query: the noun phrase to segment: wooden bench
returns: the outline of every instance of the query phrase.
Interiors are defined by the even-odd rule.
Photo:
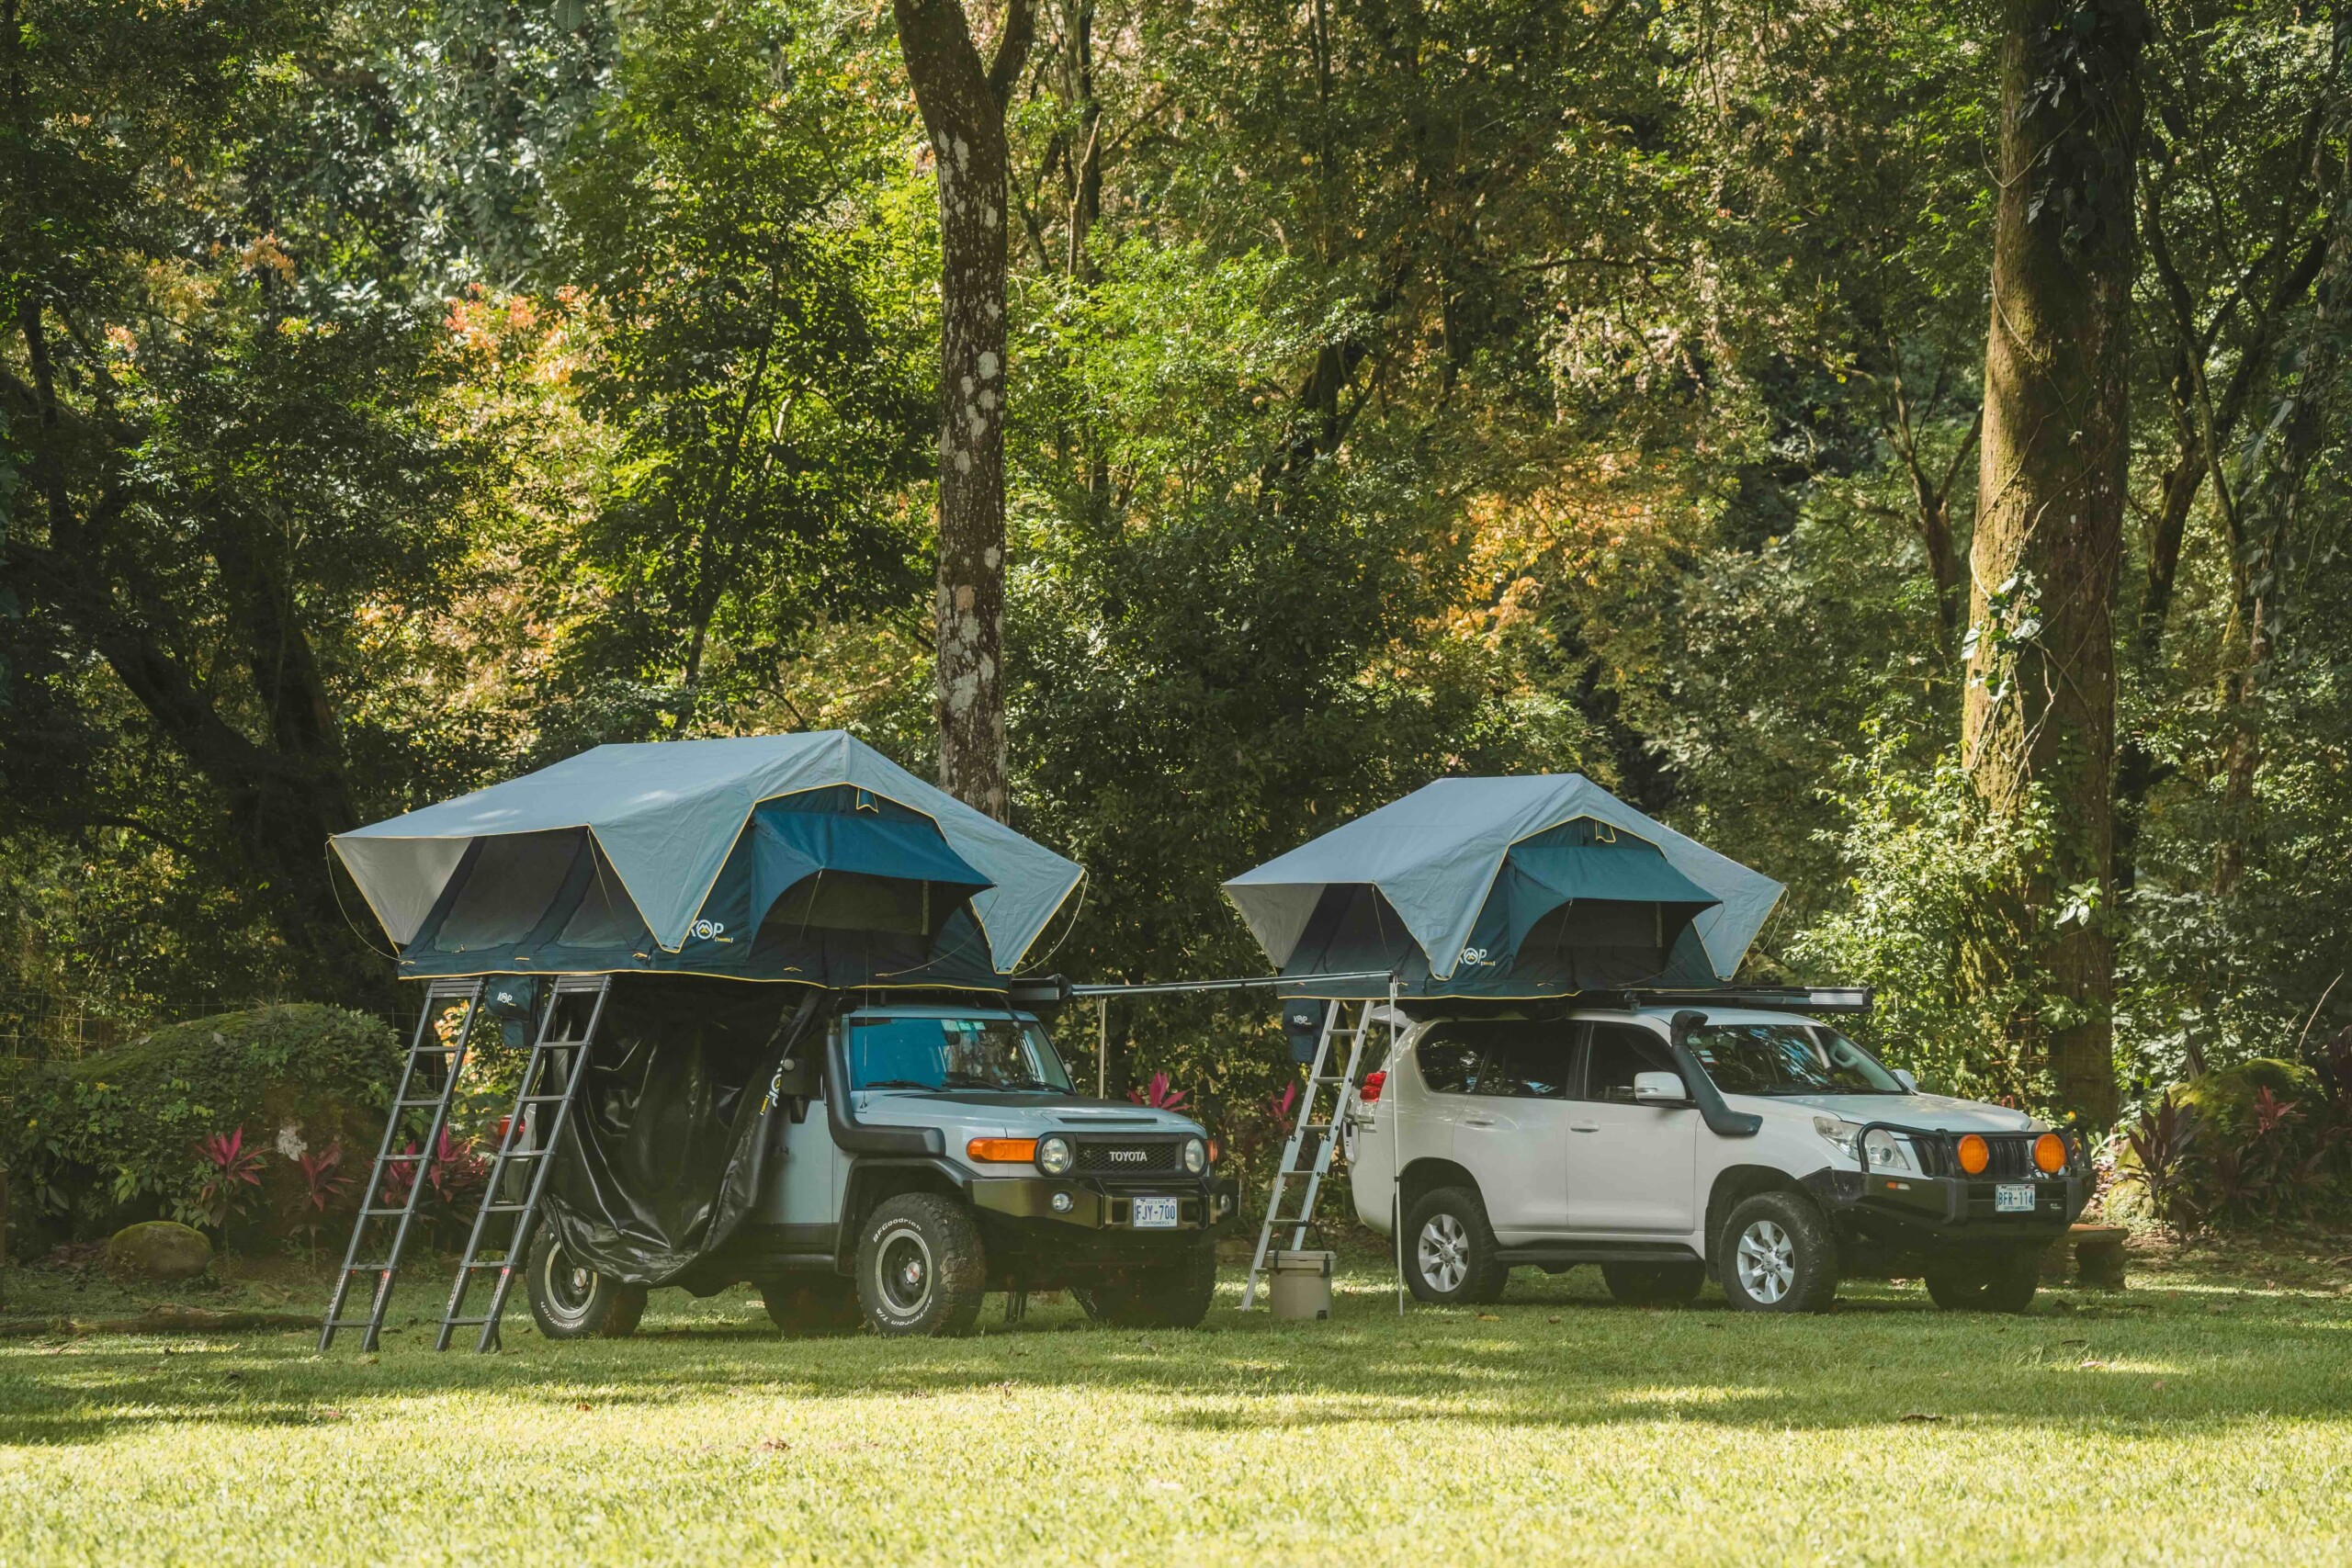
[[[2130,1232],[2123,1226],[2079,1224],[2071,1226],[2067,1235],[2053,1241],[2044,1257],[2041,1270],[2041,1278],[2050,1283],[2071,1281],[2096,1289],[2119,1290],[2126,1289],[2126,1245]]]

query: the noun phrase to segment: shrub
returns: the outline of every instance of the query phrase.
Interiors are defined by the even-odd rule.
[[[243,1153],[260,1154],[258,1205],[264,1226],[285,1235],[302,1224],[309,1187],[298,1162],[314,1147],[375,1147],[402,1051],[397,1035],[380,1020],[322,1005],[292,1004],[225,1014],[162,1028],[119,1049],[66,1063],[11,1063],[0,1087],[0,1160],[16,1173],[19,1225],[37,1217],[77,1238],[102,1235],[141,1218],[202,1216],[206,1184],[219,1175],[217,1163],[198,1154],[207,1142],[243,1130]]]

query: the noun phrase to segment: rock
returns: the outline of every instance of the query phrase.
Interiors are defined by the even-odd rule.
[[[117,1233],[107,1245],[108,1271],[126,1280],[164,1282],[186,1280],[202,1273],[211,1261],[211,1247],[204,1235],[193,1228],[165,1220],[132,1224]]]

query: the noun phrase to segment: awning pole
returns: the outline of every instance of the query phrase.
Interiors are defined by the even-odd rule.
[[[1395,1245],[1398,1314],[1402,1317],[1406,1309],[1405,1244],[1405,1218],[1402,1207],[1401,1160],[1401,1103],[1397,1097],[1402,1089],[1394,1089],[1394,1082],[1398,1077],[1396,1022],[1398,1009],[1398,980],[1392,973],[1389,987],[1389,1051],[1384,1066],[1387,1076],[1383,1084],[1394,1090],[1387,1095],[1392,1130],[1392,1180],[1395,1190],[1392,1227]]]
[[[1107,1099],[1107,1010],[1109,997],[1098,997],[1098,1099]]]

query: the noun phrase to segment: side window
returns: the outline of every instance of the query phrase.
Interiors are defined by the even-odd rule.
[[[1630,1104],[1634,1102],[1634,1077],[1639,1071],[1673,1070],[1671,1059],[1662,1041],[1646,1030],[1633,1025],[1600,1023],[1591,1027],[1583,1099]]]
[[[1572,1059],[1573,1026],[1563,1026],[1542,1033],[1514,1032],[1512,1037],[1498,1040],[1489,1047],[1486,1066],[1478,1082],[1477,1093],[1523,1098],[1566,1099]]]
[[[1476,1041],[1441,1037],[1424,1040],[1415,1051],[1422,1080],[1430,1091],[1442,1094],[1464,1094],[1475,1092],[1481,1045]]]

